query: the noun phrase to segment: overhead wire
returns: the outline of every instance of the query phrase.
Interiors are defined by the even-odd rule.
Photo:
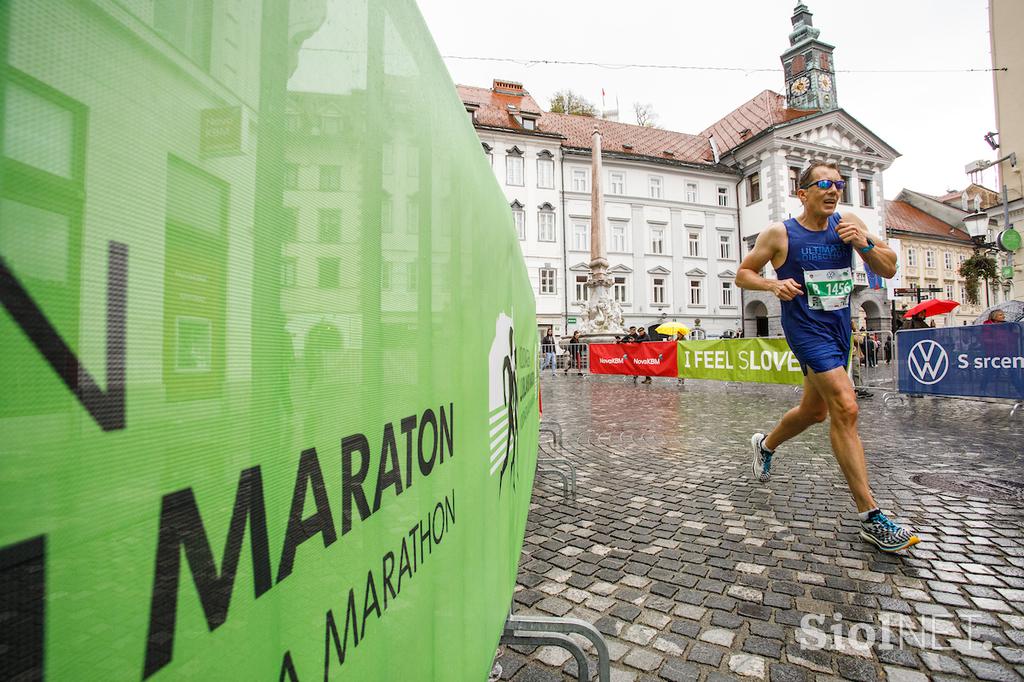
[[[575,60],[531,59],[459,55],[442,55],[442,59],[501,62],[518,64],[528,68],[541,65],[588,66],[614,70],[625,69],[650,69],[700,71],[726,71],[746,73],[767,72],[782,72],[780,67],[745,67],[631,63],[610,63]],[[926,69],[835,69],[834,73],[887,73],[891,74],[958,73],[1007,71],[1008,67],[988,67],[984,68],[948,68]]]

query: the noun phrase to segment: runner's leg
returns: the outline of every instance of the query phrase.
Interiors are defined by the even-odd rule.
[[[809,369],[806,381],[812,385],[828,407],[828,412],[830,419],[830,436],[834,454],[845,477],[859,512],[865,512],[876,507],[869,485],[863,446],[857,429],[858,409],[855,393],[845,369],[841,367],[821,373],[815,373]]]
[[[816,387],[804,376],[804,391],[800,404],[787,412],[776,426],[765,438],[763,446],[772,452],[784,442],[798,435],[811,426],[824,421],[828,414],[828,406]]]

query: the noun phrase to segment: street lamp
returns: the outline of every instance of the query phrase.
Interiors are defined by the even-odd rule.
[[[963,220],[967,231],[976,249],[984,249],[990,251],[1000,251],[1012,253],[1020,249],[1022,240],[1019,232],[1011,228],[1001,231],[997,236],[996,241],[987,241],[988,234],[989,216],[985,213],[980,211],[964,216]]]
[[[963,217],[967,232],[976,246],[994,248],[995,243],[985,243],[988,236],[989,217],[987,213],[978,211]]]

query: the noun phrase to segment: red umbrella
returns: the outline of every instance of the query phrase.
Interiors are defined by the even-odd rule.
[[[935,299],[931,299],[922,302],[909,309],[903,317],[908,319],[919,313],[923,312],[926,317],[948,313],[960,305],[959,303],[951,300]]]

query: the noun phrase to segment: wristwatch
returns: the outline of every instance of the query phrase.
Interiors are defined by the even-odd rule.
[[[858,249],[861,254],[866,254],[876,246],[868,237],[866,246]]]

